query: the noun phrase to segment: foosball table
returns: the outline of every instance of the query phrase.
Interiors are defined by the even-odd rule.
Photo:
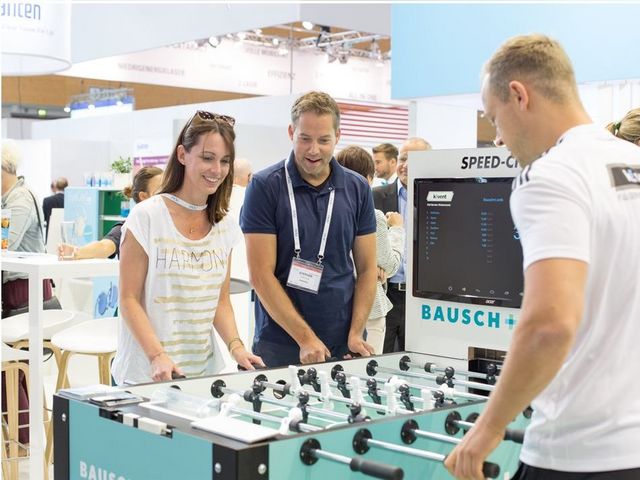
[[[484,373],[466,371],[447,364],[447,359],[419,353],[401,353],[299,366],[252,371],[120,388],[106,392],[61,391],[54,398],[55,480],[74,479],[123,480],[184,478],[189,479],[354,479],[371,477],[387,479],[445,479],[450,477],[442,462],[482,412],[499,372],[495,366],[489,366]],[[500,445],[486,461],[484,471],[486,478],[509,478],[516,470],[520,446],[530,413],[527,409],[514,419]]]

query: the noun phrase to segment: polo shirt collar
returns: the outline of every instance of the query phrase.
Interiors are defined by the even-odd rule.
[[[344,188],[345,184],[345,173],[343,167],[332,157],[330,164],[331,168],[331,173],[327,182],[326,185],[330,185],[336,188]],[[287,168],[294,188],[302,186],[309,185],[301,176],[295,164],[294,153],[292,150],[288,158],[285,162],[285,168]]]

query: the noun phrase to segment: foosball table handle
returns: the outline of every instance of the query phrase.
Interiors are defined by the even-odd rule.
[[[504,437],[504,441],[505,440],[511,441],[515,443],[522,444],[524,440],[525,434],[525,430],[510,429],[506,429]]]
[[[359,457],[353,457],[350,464],[350,469],[373,477],[388,480],[402,480],[404,473],[402,468],[373,461],[363,459]]]

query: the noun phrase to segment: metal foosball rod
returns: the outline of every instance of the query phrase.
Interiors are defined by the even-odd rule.
[[[331,391],[331,386],[327,377],[326,372],[320,372],[320,392],[308,392],[310,396],[315,397],[323,401],[333,401],[344,404],[349,406],[358,405],[362,407],[379,410],[382,405],[365,401],[362,394],[363,389],[358,386],[353,387],[348,396],[344,395],[348,385],[344,374],[336,376],[338,387],[342,394],[342,396],[335,395]],[[359,383],[359,379],[355,379],[355,383]],[[395,409],[393,412],[384,412],[387,413],[395,413]],[[354,398],[350,397],[353,392]]]
[[[447,374],[447,373],[452,372],[451,376],[456,373],[467,377],[474,376],[472,377],[482,378],[486,380],[491,384],[495,383],[495,377],[498,370],[495,364],[491,363],[487,366],[487,373],[476,372],[457,369],[453,369],[453,367],[440,367],[436,364],[432,362],[426,362],[423,364],[412,362],[409,356],[405,354],[399,361],[399,369],[405,371],[411,367],[421,369],[428,373],[437,374],[438,372]]]
[[[453,411],[446,417],[444,427],[446,432],[454,436],[460,429],[464,429],[465,432],[473,427],[477,418],[479,417],[479,413],[472,413],[467,416],[466,420],[462,420],[461,416],[457,411]],[[506,428],[503,440],[513,441],[515,443],[522,444],[524,440],[525,430],[511,429]]]
[[[354,436],[352,443],[354,450],[359,454],[364,454],[372,447],[401,453],[412,456],[439,462],[444,462],[448,456],[443,454],[405,446],[383,441],[374,440],[370,431],[366,429],[360,429]],[[497,478],[500,473],[500,466],[491,462],[484,462],[482,471],[485,477],[490,478]]]
[[[457,397],[475,400],[485,400],[488,398],[484,395],[480,395],[461,391],[453,389],[454,388],[449,386],[447,391],[442,393],[447,393],[452,397]],[[443,391],[440,388],[431,386],[403,381],[404,384],[417,390],[429,390],[433,392]],[[377,376],[370,376],[366,382],[369,387],[370,382],[378,382],[387,383],[393,380],[394,376],[390,377],[383,377],[375,375]],[[343,368],[339,363],[333,367],[331,374],[335,375],[334,371],[343,371]],[[347,372],[343,372],[349,377],[358,377],[358,375]],[[381,388],[379,392],[382,397],[387,394]],[[417,399],[420,397],[411,397]]]
[[[392,382],[395,388],[393,392],[378,387],[377,379],[372,377],[365,380],[357,375],[351,375],[346,373],[340,364],[336,364],[331,371],[331,379],[338,380],[329,384],[345,384],[347,376],[351,379],[357,379],[359,385],[364,383],[367,387],[360,387],[361,391],[367,394],[373,399],[375,404],[381,404],[381,397],[387,397],[391,395],[399,395],[401,401],[406,405],[410,402],[421,402],[425,403],[428,401],[423,397],[410,395],[409,387],[414,387],[424,391],[427,387],[410,384],[406,382],[396,381]],[[346,384],[346,389],[353,391],[354,387],[352,384]],[[384,383],[390,383],[394,378],[388,378]],[[407,410],[413,410],[413,407],[408,406]],[[429,388],[430,391],[435,390]]]
[[[400,370],[387,367],[379,366],[376,360],[371,360],[367,365],[367,375],[371,376],[375,376],[378,372],[389,373],[393,375],[405,376],[414,378],[427,379],[435,382],[439,385],[446,384],[451,387],[455,385],[465,386],[481,390],[493,391],[495,386],[481,383],[455,379],[455,378],[444,375],[438,375],[426,373],[418,373]]]
[[[391,394],[384,389],[377,389],[377,383],[375,379],[371,378],[365,380],[357,375],[349,375],[345,373],[343,368],[339,363],[330,370],[331,381],[327,380],[328,385],[333,388],[337,388],[345,398],[350,398],[353,391],[357,389],[373,398],[377,396],[373,403],[380,404],[380,397],[385,397]],[[406,405],[410,402],[424,402],[423,398],[408,394],[409,385],[405,382],[394,382],[397,392],[392,394],[396,394],[400,396],[400,400]],[[306,372],[300,370],[303,374],[299,376],[302,385],[308,384],[312,385],[320,391],[322,390],[322,384],[318,379],[318,374],[315,368],[311,367]],[[357,387],[353,385],[353,379],[357,379],[358,383]],[[376,389],[372,392],[372,380]],[[320,377],[327,376],[321,372]],[[351,379],[351,383],[347,382],[347,378]],[[414,410],[411,406],[408,410]],[[355,395],[359,397],[360,393]]]
[[[413,420],[406,421],[401,430],[401,438],[405,444],[412,444],[418,437],[452,444],[458,444],[463,440],[460,438],[423,430],[420,430],[417,421]],[[512,441],[521,444],[524,438],[524,430],[510,429],[505,430],[504,440]],[[471,428],[474,424],[471,422],[465,422],[461,421],[456,423],[456,425],[466,428]]]
[[[300,399],[301,394],[307,397],[314,397],[326,403],[326,394],[306,390],[301,385],[288,383],[281,381],[274,383],[270,383],[265,375],[259,374],[254,381],[254,385],[259,385],[262,390],[269,388],[273,390],[274,397],[280,399],[287,395],[296,396]],[[350,423],[357,421],[365,420],[367,417],[361,414],[361,408],[366,405],[356,404],[356,400],[343,399],[343,398],[331,396],[330,401],[335,400],[346,404],[352,409],[351,415],[332,411],[327,408],[316,408],[312,406],[307,406],[306,409],[308,413],[315,413],[339,419]]]
[[[353,471],[360,472],[366,475],[386,480],[402,480],[404,476],[404,471],[400,467],[381,463],[363,459],[359,457],[349,457],[326,451],[321,449],[321,445],[318,440],[313,438],[304,442],[300,450],[300,459],[306,465],[314,465],[320,458],[346,465]]]
[[[219,398],[226,394],[231,395],[233,394],[238,395],[249,402],[257,402],[277,406],[286,409],[296,408],[302,403],[305,407],[306,412],[326,416],[344,422],[348,422],[350,416],[345,413],[336,412],[322,408],[316,408],[307,404],[308,398],[310,392],[302,391],[296,395],[299,401],[299,404],[280,399],[273,399],[263,395],[259,389],[254,389],[245,391],[228,388],[223,380],[215,380],[211,387],[211,392],[214,398]],[[276,387],[281,387],[284,385],[278,384],[271,384]],[[287,392],[293,396],[294,392]],[[327,419],[322,420],[326,422],[331,421]]]
[[[255,420],[264,421],[282,425],[287,418],[288,417],[279,417],[263,413],[255,412],[251,410],[241,408],[234,405],[231,405],[225,409],[225,415],[232,413],[240,415],[243,415]],[[314,432],[324,429],[321,427],[310,425],[296,419],[296,421],[292,421],[288,423],[285,423],[287,430],[290,430],[294,432],[303,432],[307,433]]]

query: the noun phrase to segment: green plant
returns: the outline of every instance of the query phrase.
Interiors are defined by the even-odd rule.
[[[111,170],[117,173],[130,173],[132,169],[131,157],[125,157],[119,156],[117,160],[113,161],[111,165]]]

